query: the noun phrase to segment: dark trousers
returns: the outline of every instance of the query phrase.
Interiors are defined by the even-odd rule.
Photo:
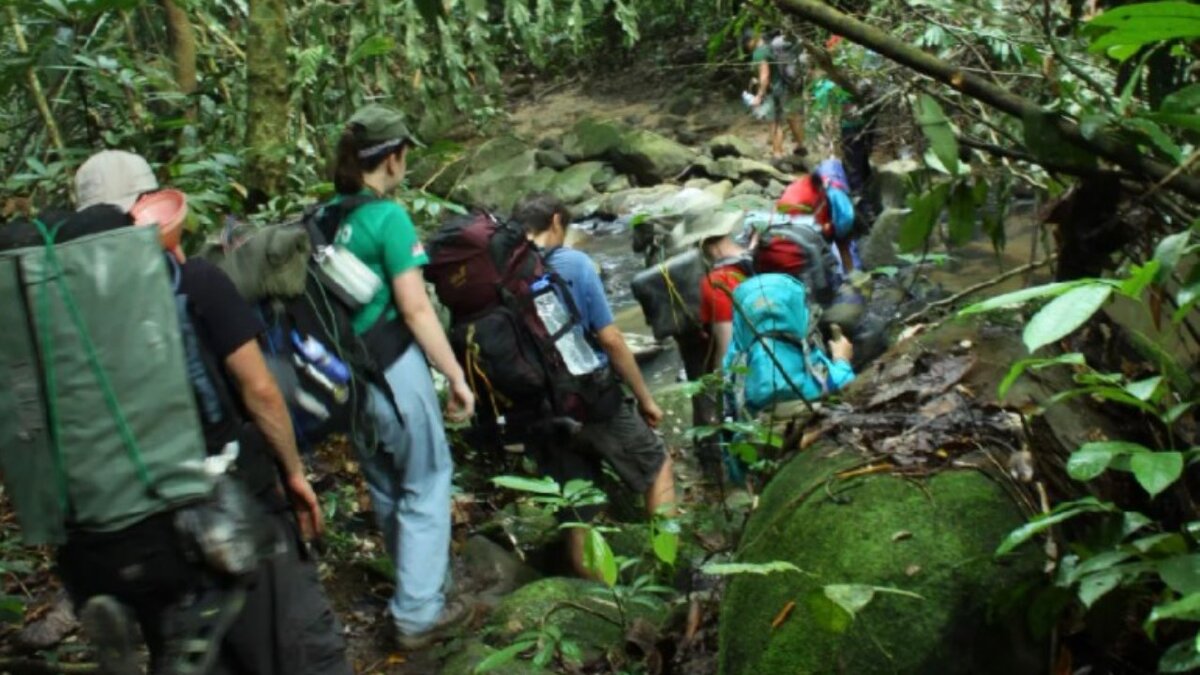
[[[695,381],[714,370],[722,355],[712,354],[715,348],[709,335],[700,328],[675,336],[688,380]],[[716,395],[702,392],[691,399],[693,426],[710,426],[719,423],[720,409]],[[695,451],[705,475],[717,475],[721,470],[721,457],[718,439],[714,436],[696,441]]]
[[[277,510],[264,516],[283,534],[279,551],[262,562],[249,583],[244,609],[222,641],[221,655],[213,672],[222,675],[352,675],[339,625],[321,587],[315,564],[302,556],[294,520],[289,512]],[[174,512],[156,515],[123,530],[110,533],[77,533],[59,550],[58,561],[61,574],[74,602],[79,606],[95,595],[112,595],[133,612],[151,654],[152,672],[157,669],[167,637],[164,632],[170,614],[187,595],[203,588],[219,588],[222,582],[186,557],[174,525]]]

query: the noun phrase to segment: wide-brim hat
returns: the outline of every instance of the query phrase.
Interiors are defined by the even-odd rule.
[[[695,217],[686,224],[684,234],[677,240],[676,248],[684,248],[699,245],[708,240],[734,235],[740,229],[745,215],[742,211],[722,210],[714,210]]]

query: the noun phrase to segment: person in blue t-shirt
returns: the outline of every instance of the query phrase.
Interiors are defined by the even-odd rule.
[[[632,393],[632,397],[626,397],[611,418],[603,421],[586,421],[569,448],[529,447],[541,471],[563,484],[572,479],[586,479],[598,485],[602,472],[602,462],[607,462],[630,488],[644,495],[647,514],[652,518],[655,514],[674,515],[675,493],[671,460],[660,437],[653,431],[663,417],[620,330],[616,325],[595,263],[585,253],[563,246],[571,214],[560,200],[544,194],[526,197],[514,210],[514,219],[525,227],[531,238],[542,251],[548,266],[568,285],[586,338],[593,347],[602,365],[610,366]],[[584,529],[572,527],[567,534],[572,565],[580,576],[594,577],[595,573],[583,565]]]

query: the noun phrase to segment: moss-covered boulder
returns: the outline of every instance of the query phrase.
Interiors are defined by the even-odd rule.
[[[705,164],[705,170],[711,178],[726,179],[735,181],[746,179],[765,186],[773,179],[788,184],[792,179],[789,175],[769,164],[751,159],[729,156]]]
[[[624,127],[615,122],[603,121],[588,118],[579,121],[563,136],[562,151],[570,161],[577,162],[605,158],[618,146],[625,131]]]
[[[569,205],[577,204],[598,194],[595,184],[604,180],[611,175],[611,169],[601,162],[592,161],[574,165],[561,172],[550,182],[549,192]]]
[[[1036,561],[1028,558],[997,562],[992,555],[1002,538],[1024,519],[1001,485],[976,470],[950,470],[920,480],[875,472],[842,479],[838,474],[863,464],[861,456],[813,449],[791,462],[769,485],[747,527],[739,558],[747,562],[787,561],[816,576],[789,573],[738,576],[722,602],[720,643],[722,675],[873,673],[1005,674],[1036,672],[1044,667],[1044,649],[1025,636],[1023,621],[999,611],[1008,591],[1036,572]],[[871,602],[851,616],[830,600],[825,587],[834,584],[856,584],[902,590],[922,598],[877,592]],[[790,615],[779,619],[788,603],[795,603]]]
[[[731,156],[751,158],[764,155],[764,150],[748,140],[732,134],[723,134],[712,139],[706,146],[714,158],[719,158]]]
[[[661,626],[668,616],[667,606],[653,601],[630,603],[625,607],[624,622],[607,589],[597,583],[574,578],[552,577],[524,586],[504,599],[494,612],[484,632],[485,641],[490,645],[505,647],[522,633],[549,625],[560,627],[564,636],[579,644],[585,661],[597,658],[611,649],[621,648],[624,642],[627,625],[640,618],[655,626]]]
[[[519,198],[530,191],[531,183],[537,175],[551,178],[546,172],[550,169],[538,169],[534,151],[528,150],[494,164],[462,181],[455,190],[452,196],[474,207],[496,210],[503,213],[508,213]]]
[[[621,135],[619,142],[612,151],[612,159],[615,166],[622,172],[635,176],[642,184],[652,185],[677,178],[698,159],[698,154],[692,149],[666,137],[651,131],[638,129],[629,131]]]

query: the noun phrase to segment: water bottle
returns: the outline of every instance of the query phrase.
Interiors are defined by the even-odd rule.
[[[594,371],[601,365],[595,353],[584,337],[581,330],[574,329],[567,332],[555,341],[555,347],[563,358],[571,375],[583,375]],[[530,287],[535,292],[534,299],[539,317],[549,333],[556,334],[570,322],[570,317],[558,296],[550,286],[547,278],[541,278]]]
[[[742,91],[742,99],[744,103],[747,107],[753,107],[753,103],[756,97],[755,95],[747,91]]]
[[[311,336],[305,337],[296,331],[292,331],[291,337],[296,350],[310,363],[314,366],[326,377],[335,384],[347,384],[350,380],[350,373],[348,367],[328,350],[322,343]]]

